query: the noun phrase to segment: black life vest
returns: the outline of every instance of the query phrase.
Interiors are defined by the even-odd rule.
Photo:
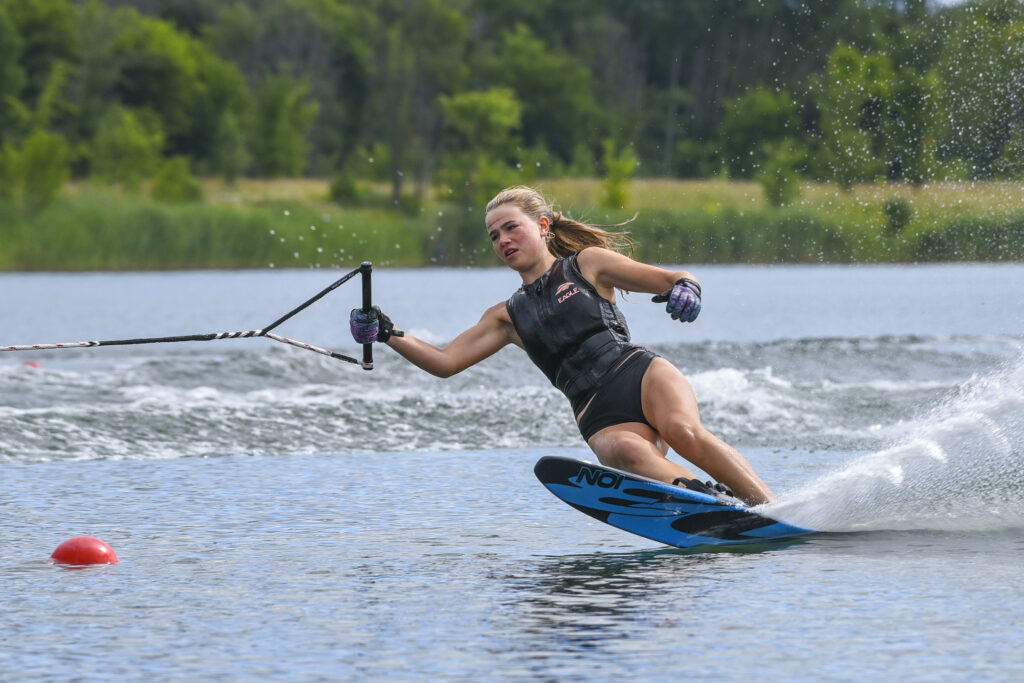
[[[639,347],[630,344],[630,336],[625,319],[616,305],[601,296],[579,271],[576,253],[569,257],[558,259],[546,273],[534,282],[524,285],[507,300],[506,308],[529,357],[544,373],[552,383],[567,396],[575,409],[596,390],[624,358]]]

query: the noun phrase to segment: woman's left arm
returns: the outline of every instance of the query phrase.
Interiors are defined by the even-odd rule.
[[[600,289],[605,291],[619,289],[626,291],[659,294],[671,289],[678,280],[685,278],[699,283],[696,277],[687,271],[673,271],[636,261],[619,253],[599,247],[589,247],[580,252],[577,259],[580,271],[586,279]]]

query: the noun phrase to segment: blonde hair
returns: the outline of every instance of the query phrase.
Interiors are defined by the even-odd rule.
[[[555,257],[566,257],[587,247],[596,246],[632,254],[633,244],[627,232],[612,232],[603,228],[620,227],[632,220],[612,225],[597,225],[580,222],[554,210],[540,193],[530,187],[522,186],[514,186],[502,190],[486,205],[485,214],[502,205],[511,204],[521,209],[526,216],[536,222],[544,215],[550,219],[549,238],[547,244],[548,249]]]

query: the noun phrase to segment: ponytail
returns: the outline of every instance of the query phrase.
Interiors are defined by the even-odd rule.
[[[523,186],[514,186],[501,191],[487,205],[485,214],[501,205],[510,204],[517,206],[533,221],[539,221],[541,217],[547,216],[550,221],[547,245],[549,252],[556,257],[567,257],[585,248],[594,246],[632,254],[633,244],[626,232],[607,231],[606,228],[620,227],[633,220],[636,216],[623,223],[611,225],[597,225],[580,222],[552,209],[542,195],[534,189]]]
[[[554,211],[549,214],[551,221],[549,232],[548,250],[557,257],[566,257],[587,247],[596,246],[632,255],[634,245],[625,231],[615,232],[604,229],[611,227],[620,227],[633,220],[635,216],[626,222],[612,225],[594,225],[581,222],[563,215],[560,211]]]

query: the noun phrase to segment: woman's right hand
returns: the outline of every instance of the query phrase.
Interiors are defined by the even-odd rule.
[[[393,336],[400,337],[405,335],[401,330],[397,330],[389,317],[381,311],[379,307],[375,306],[371,309],[366,311],[359,309],[353,309],[350,313],[350,330],[355,342],[362,344],[367,344],[375,342],[385,343]]]

